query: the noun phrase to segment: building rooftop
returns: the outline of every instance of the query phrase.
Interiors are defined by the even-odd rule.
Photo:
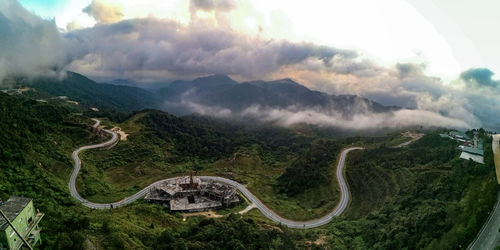
[[[180,211],[201,210],[220,207],[223,205],[220,201],[214,201],[204,197],[198,196],[194,198],[197,199],[195,203],[190,203],[187,197],[180,198],[178,199],[174,199],[170,201],[170,210],[173,211]]]
[[[10,221],[12,221],[16,219],[16,218],[19,214],[29,203],[32,199],[30,198],[21,197],[17,196],[11,196],[2,206],[1,204],[0,208],[6,215]],[[8,226],[8,224],[3,217],[0,217],[0,230],[5,230]]]
[[[467,152],[472,154],[481,155],[481,157],[484,153],[484,150],[479,148],[470,147],[466,146],[465,145],[462,149],[462,151]]]
[[[239,201],[236,190],[234,187],[221,183],[210,180],[202,180],[201,178],[194,176],[183,176],[160,182],[150,189],[145,198],[146,200],[160,202],[164,203],[164,205],[169,204],[170,210],[175,211],[200,211],[200,210],[220,207],[235,203]]]
[[[442,138],[454,139],[452,137],[447,134],[445,134],[441,133],[440,136]]]
[[[469,160],[470,159],[474,161],[475,162],[479,163],[484,164],[484,160],[483,156],[473,154],[466,152],[462,152],[460,156],[461,159]]]
[[[470,138],[469,136],[462,132],[456,131],[450,131],[449,134],[450,135],[454,137],[463,138],[467,140],[471,139]]]

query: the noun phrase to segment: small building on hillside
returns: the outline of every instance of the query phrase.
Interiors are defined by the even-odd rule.
[[[484,158],[483,141],[478,137],[478,133],[476,130],[474,133],[474,137],[472,141],[468,141],[463,145],[459,147],[462,151],[460,158],[468,160],[472,160],[477,163],[484,164]]]
[[[465,151],[462,151],[461,155],[460,156],[461,159],[469,160],[469,159],[474,161],[475,162],[479,163],[484,164],[484,156],[482,154],[478,154]]]
[[[187,176],[179,177],[172,180],[162,182],[151,189],[145,198],[148,201],[161,203],[172,211],[191,212],[203,211],[209,209],[214,209],[224,207],[229,207],[239,202],[236,190],[234,187],[221,183],[208,180],[203,180],[199,177]]]
[[[479,132],[474,130],[474,136],[472,140],[467,134],[457,131],[451,131],[447,133],[441,134],[439,135],[443,138],[447,138],[452,139],[458,141],[463,144],[458,147],[461,151],[460,158],[462,159],[469,160],[469,159],[481,164],[484,164],[484,158],[483,141],[479,137]]]
[[[471,138],[466,134],[462,132],[458,131],[451,131],[449,132],[449,136],[450,136],[456,140],[461,141],[465,141],[463,142],[470,140]]]
[[[13,196],[0,206],[0,208],[15,228],[28,243],[32,246],[36,244],[40,241],[40,229],[38,225],[44,215],[34,208],[32,199],[23,197]],[[22,240],[16,233],[4,218],[0,215],[0,249],[13,249],[15,250],[20,249],[23,244]]]

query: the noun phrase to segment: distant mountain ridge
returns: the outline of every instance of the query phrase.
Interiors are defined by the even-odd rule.
[[[56,96],[66,96],[84,104],[102,109],[130,112],[145,109],[160,109],[176,115],[186,115],[196,113],[201,113],[205,115],[210,115],[211,109],[223,110],[233,114],[240,114],[246,110],[257,107],[263,109],[282,109],[293,110],[310,109],[328,113],[334,112],[345,117],[361,114],[389,112],[400,108],[385,106],[365,98],[354,95],[331,95],[318,91],[312,90],[288,78],[274,81],[252,81],[239,83],[226,75],[212,75],[191,80],[178,80],[164,84],[165,87],[155,90],[122,85],[126,83],[133,83],[133,81],[120,79],[111,82],[120,84],[98,83],[80,74],[68,71],[64,79],[43,77],[32,80],[29,85],[38,90]],[[210,111],[200,112],[202,108]]]
[[[98,83],[80,74],[67,71],[65,77],[61,78],[51,77],[41,77],[30,80],[21,81],[23,85],[28,85],[34,88],[38,91],[44,92],[54,96],[66,96],[83,104],[101,109],[110,110],[114,110],[122,112],[130,112],[135,110],[139,110],[151,108],[156,109],[160,108],[159,103],[154,93],[140,88],[128,86],[100,83]]]
[[[254,81],[239,83],[224,75],[212,75],[212,76],[197,78],[192,81],[175,81],[161,89],[157,93],[157,98],[164,101],[162,109],[181,115],[191,113],[197,110],[190,108],[190,104],[195,104],[208,107],[216,107],[228,110],[235,113],[241,112],[250,107],[257,106],[264,108],[277,108],[282,109],[293,108],[297,109],[304,108],[338,112],[345,116],[347,116],[358,113],[375,113],[392,111],[399,108],[385,106],[371,100],[354,95],[331,95],[318,91],[311,90],[304,86],[288,78],[274,81]]]

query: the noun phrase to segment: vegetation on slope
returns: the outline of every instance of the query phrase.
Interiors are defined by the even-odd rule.
[[[333,178],[328,180],[325,185],[312,188],[303,188],[301,193],[289,198],[286,194],[277,194],[275,186],[276,179],[280,176],[293,159],[302,157],[312,139],[284,129],[276,128],[248,128],[235,125],[222,124],[199,117],[192,117],[181,119],[159,111],[146,111],[138,113],[122,124],[116,124],[129,134],[127,141],[122,141],[111,150],[89,151],[82,154],[83,169],[78,180],[78,188],[85,198],[98,202],[107,202],[119,200],[134,193],[157,180],[179,175],[185,175],[192,171],[202,174],[224,176],[243,183],[271,207],[285,216],[297,219],[310,219],[319,216],[332,209],[336,204],[338,194],[337,185]],[[331,177],[329,167],[335,164],[336,149],[330,147],[329,157],[334,159],[325,162],[327,175]],[[332,146],[332,142],[326,143],[318,143]],[[193,138],[193,134],[199,135]]]
[[[14,98],[0,93],[0,128],[2,132],[0,136],[1,143],[0,148],[0,198],[5,199],[12,195],[19,195],[33,198],[37,208],[47,214],[40,224],[44,228],[43,239],[44,244],[53,248],[72,247],[81,244],[83,236],[78,232],[88,226],[88,220],[74,209],[75,203],[69,196],[66,183],[71,164],[68,152],[77,144],[83,144],[93,140],[85,128],[85,124],[80,117],[71,116],[69,112],[62,108],[22,98]]]
[[[240,216],[234,216],[226,221],[206,222],[197,218],[191,218],[184,222],[181,217],[167,212],[160,206],[139,201],[129,206],[110,211],[88,209],[77,203],[70,197],[67,184],[72,167],[71,152],[78,146],[96,142],[101,139],[93,136],[88,128],[91,122],[88,117],[74,116],[64,108],[34,101],[19,97],[12,97],[0,93],[0,129],[6,133],[0,133],[1,144],[0,145],[0,198],[5,200],[11,195],[19,195],[33,198],[36,207],[46,214],[41,222],[42,232],[42,249],[83,249],[92,245],[104,249],[160,249],[169,232],[181,234],[184,240],[175,238],[185,246],[192,248],[211,248],[211,244],[217,243],[216,239],[223,233],[228,241],[237,246],[248,243],[246,236],[251,235],[265,241],[255,243],[255,248],[269,249],[280,245],[293,247],[293,242],[280,230],[260,227],[250,219],[242,221]],[[190,237],[184,232],[197,232],[201,232],[195,237]],[[245,234],[236,235],[232,233],[242,229],[245,228]],[[212,243],[202,239],[214,239]]]
[[[12,80],[8,79],[3,81],[9,81],[16,82],[16,87],[25,86],[32,87],[39,91],[38,95],[65,96],[91,107],[96,107],[102,110],[110,111],[131,112],[135,110],[141,110],[147,108],[155,108],[159,106],[159,102],[154,94],[146,90],[140,88],[100,83],[95,82],[82,75],[67,71],[64,78],[54,77],[41,77],[33,79],[28,79],[21,77]]]
[[[325,227],[309,230],[291,230],[265,225],[272,224],[256,211],[240,216],[233,215],[219,219],[205,219],[193,217],[183,221],[181,215],[168,213],[160,206],[139,201],[128,206],[108,211],[87,209],[73,201],[67,189],[67,183],[72,167],[70,154],[78,146],[96,142],[101,139],[89,132],[89,117],[74,115],[64,107],[0,94],[0,129],[6,133],[0,133],[0,198],[5,199],[12,195],[21,195],[34,198],[35,204],[46,215],[42,222],[43,249],[82,249],[90,244],[105,249],[239,248],[288,249],[297,244],[300,248],[333,245],[337,248],[372,249],[408,248],[453,249],[466,246],[480,228],[493,204],[498,187],[495,182],[489,141],[485,136],[485,166],[458,159],[457,143],[440,138],[435,131],[404,148],[387,148],[383,142],[394,138],[378,138],[366,139],[354,138],[323,142],[285,130],[276,128],[250,129],[194,117],[181,119],[154,111],[138,113],[120,125],[130,136],[110,150],[89,151],[82,155],[84,171],[78,185],[83,193],[96,200],[123,197],[156,179],[196,170],[200,173],[226,176],[243,183],[274,210],[294,219],[320,216],[336,204],[326,197],[328,185],[308,186],[291,173],[307,174],[325,181],[329,179],[321,169],[329,169],[323,159],[329,157],[330,166],[335,163],[336,152],[326,155],[330,151],[353,142],[364,142],[370,146],[367,150],[350,152],[346,172],[353,199],[346,217],[337,218]],[[280,185],[279,177],[286,173],[290,176],[281,180],[293,182],[304,190],[291,196],[277,192]],[[203,149],[209,146],[215,149]]]
[[[277,179],[279,191],[285,193],[290,196],[293,196],[304,191],[304,190],[332,183],[335,178],[335,171],[332,171],[332,165],[334,165],[337,155],[340,150],[339,142],[319,140],[311,146],[307,152],[302,156],[296,159],[290,166],[286,168],[285,172]]]
[[[352,220],[337,222],[328,226],[324,233],[335,236],[330,242],[335,243],[342,240],[344,246],[351,244],[356,248],[391,249],[407,247],[411,249],[427,248],[432,249],[453,249],[466,246],[475,236],[495,202],[498,187],[494,181],[490,154],[485,154],[487,164],[483,165],[458,159],[457,142],[440,138],[437,133],[433,132],[407,147],[398,149],[382,146],[369,150],[353,152],[348,158],[347,176],[351,187],[353,200],[348,215]],[[340,232],[339,226],[347,227],[346,231]]]

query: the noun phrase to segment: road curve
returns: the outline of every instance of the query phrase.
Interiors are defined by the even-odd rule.
[[[295,221],[283,218],[278,215],[264,204],[243,185],[235,181],[226,178],[215,176],[197,176],[203,180],[210,180],[227,184],[232,186],[237,189],[252,202],[261,213],[273,221],[292,228],[312,228],[321,226],[328,223],[336,216],[342,214],[347,207],[350,195],[348,187],[343,175],[346,157],[350,151],[364,149],[360,147],[353,147],[343,150],[338,161],[336,173],[336,177],[338,181],[341,193],[340,201],[336,207],[328,214],[320,218],[307,221]],[[111,130],[105,129],[103,130],[113,136],[110,140],[102,143],[80,147],[73,152],[72,156],[74,163],[74,168],[69,183],[70,192],[73,197],[87,207],[95,209],[104,209],[115,208],[129,204],[145,196],[151,188],[160,183],[166,181],[173,180],[181,177],[176,177],[160,180],[151,184],[138,192],[117,202],[109,203],[94,203],[87,200],[80,196],[76,188],[76,180],[81,167],[81,161],[78,155],[82,151],[97,148],[110,146],[117,142],[118,138],[117,133]],[[100,121],[96,119],[92,119],[97,123],[92,127],[99,127]]]

